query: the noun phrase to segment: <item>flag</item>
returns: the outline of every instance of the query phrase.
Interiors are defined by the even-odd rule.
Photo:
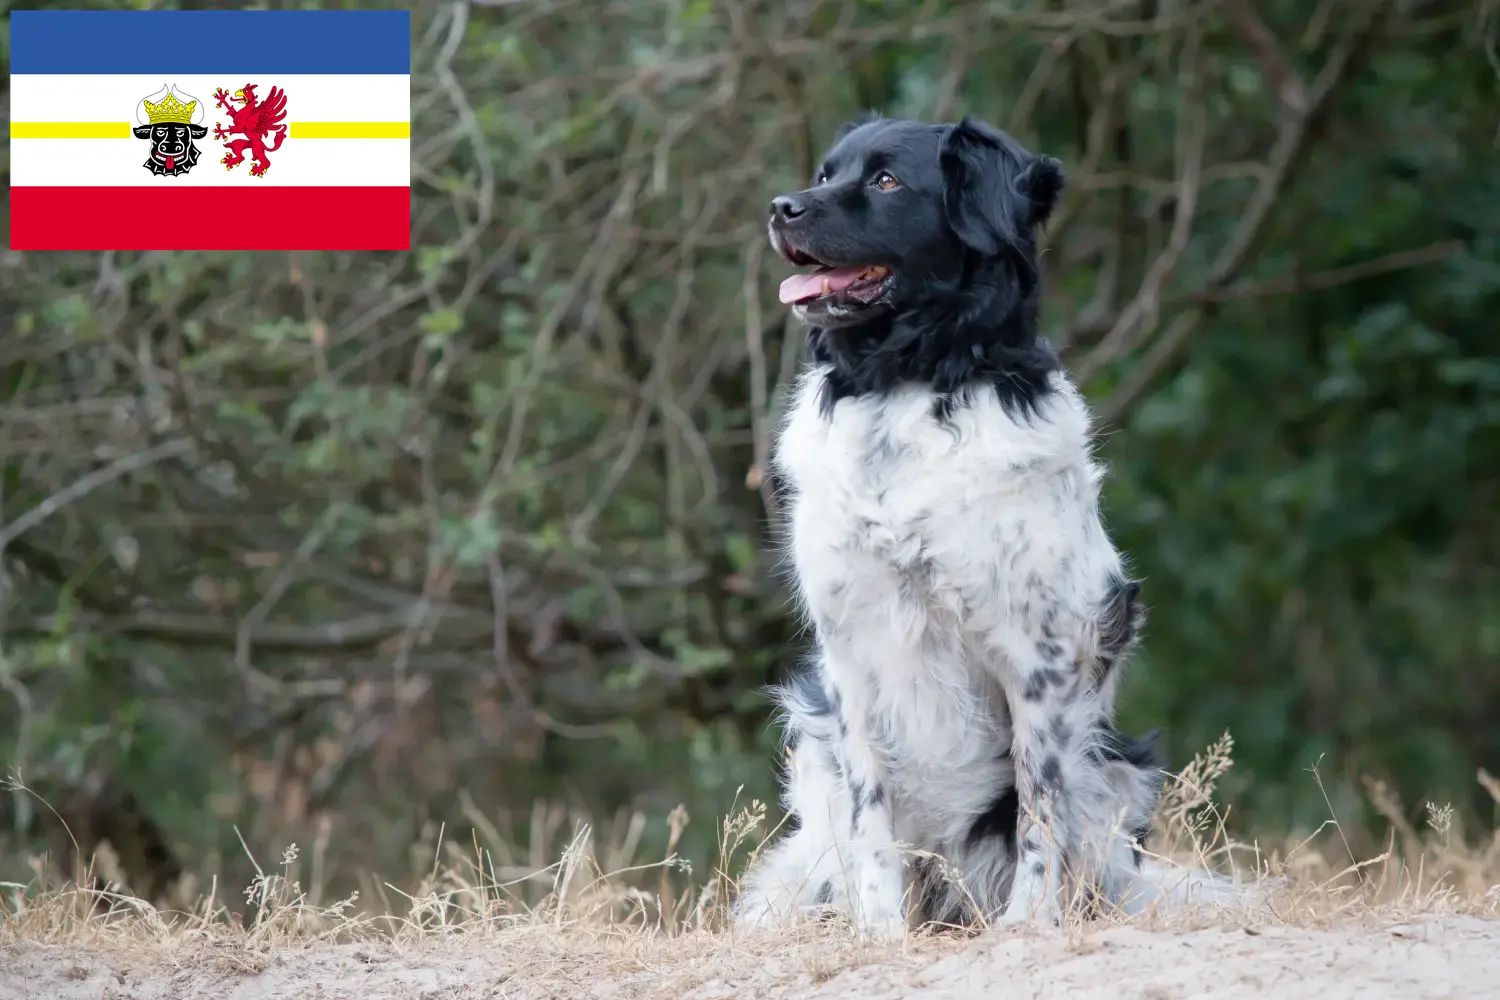
[[[410,19],[408,11],[56,11],[13,10],[10,15],[10,247],[14,250],[404,250],[410,247]]]

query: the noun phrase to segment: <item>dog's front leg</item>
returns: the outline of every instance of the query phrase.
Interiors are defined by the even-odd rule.
[[[1021,810],[1017,841],[1017,865],[1010,898],[1001,922],[1055,921],[1061,916],[1063,868],[1079,838],[1082,815],[1080,797],[1096,793],[1098,766],[1086,752],[1084,737],[1090,731],[1092,703],[1077,667],[1073,641],[1048,627],[1040,635],[1008,634],[998,642],[1008,665],[1002,676],[1012,714],[1014,759]]]
[[[870,682],[854,672],[836,649],[824,648],[824,673],[836,695],[832,700],[838,717],[837,757],[840,775],[839,789],[848,799],[833,810],[844,820],[839,849],[849,898],[850,914],[862,932],[873,934],[899,934],[906,929],[904,870],[896,842],[894,807],[889,770],[871,730]]]
[[[841,742],[845,782],[850,807],[849,842],[851,846],[849,882],[853,915],[863,931],[876,934],[899,933],[906,927],[903,866],[896,844],[895,827],[889,781],[863,720],[850,720]]]

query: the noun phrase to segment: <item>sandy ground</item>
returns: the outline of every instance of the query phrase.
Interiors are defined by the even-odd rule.
[[[1212,929],[1175,933],[1118,925],[1075,934],[995,932],[964,941],[916,941],[877,949],[818,939],[818,932],[779,942],[702,937],[649,942],[560,937],[541,927],[521,937],[430,939],[409,945],[283,946],[271,952],[205,941],[127,948],[117,944],[67,945],[24,942],[0,946],[0,1000],[386,1000],[450,1000],[567,998],[693,1000],[796,997],[925,1000],[1002,997],[1008,1000],[1188,1000],[1201,997],[1282,1000],[1500,998],[1500,920],[1452,916],[1315,929],[1286,927]]]

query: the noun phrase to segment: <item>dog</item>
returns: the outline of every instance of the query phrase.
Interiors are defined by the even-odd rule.
[[[793,266],[814,268],[784,281],[779,296],[807,326],[810,362],[792,390],[767,474],[785,511],[789,560],[815,643],[809,664],[774,693],[788,730],[784,800],[791,830],[762,853],[745,876],[733,910],[735,926],[759,927],[817,913],[842,912],[868,933],[905,932],[911,921],[947,923],[1057,921],[1076,898],[1133,912],[1164,902],[1229,899],[1233,883],[1208,871],[1182,872],[1142,856],[1164,774],[1156,760],[1155,737],[1125,738],[1113,724],[1121,664],[1145,621],[1140,591],[1102,525],[1098,494],[1104,470],[1091,458],[1091,412],[1037,328],[1041,270],[1035,232],[1048,219],[1066,183],[1059,160],[1030,153],[1006,133],[972,119],[940,125],[868,115],[841,127],[810,188],[775,198],[770,207],[769,242]]]

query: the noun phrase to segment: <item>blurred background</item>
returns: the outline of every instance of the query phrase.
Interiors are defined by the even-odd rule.
[[[413,252],[372,254],[3,253],[0,270],[0,763],[32,792],[0,792],[0,879],[29,880],[43,851],[55,872],[106,849],[119,877],[144,896],[220,878],[233,891],[295,841],[331,890],[373,872],[396,885],[433,866],[437,839],[494,850],[498,867],[548,863],[584,819],[624,858],[663,855],[679,803],[689,818],[676,849],[706,865],[725,816],[754,798],[773,803],[779,740],[762,691],[794,665],[805,646],[773,545],[779,517],[759,474],[804,340],[774,295],[788,269],[765,244],[769,198],[806,185],[835,126],[866,108],[934,121],[977,115],[1067,164],[1071,184],[1047,235],[1045,327],[1099,413],[1108,525],[1144,580],[1150,623],[1121,695],[1125,728],[1162,728],[1173,767],[1231,731],[1236,765],[1221,785],[1236,832],[1276,840],[1338,817],[1357,848],[1383,842],[1390,819],[1372,805],[1370,780],[1387,784],[1413,820],[1429,799],[1486,828],[1498,818],[1475,773],[1500,761],[1500,2],[1429,0],[484,0],[413,9]]]

